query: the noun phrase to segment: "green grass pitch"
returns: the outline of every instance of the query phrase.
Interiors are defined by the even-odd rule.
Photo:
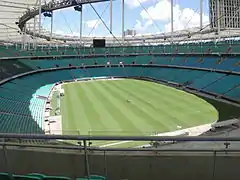
[[[63,134],[77,134],[78,131],[82,135],[153,135],[151,134],[178,130],[180,126],[182,129],[209,123],[216,121],[218,118],[218,113],[212,105],[194,95],[163,85],[151,82],[128,79],[124,79],[120,80],[90,81],[73,83],[62,85],[65,91],[65,95],[61,100],[61,110]]]

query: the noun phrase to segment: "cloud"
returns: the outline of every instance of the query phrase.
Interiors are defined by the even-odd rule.
[[[143,20],[149,20],[153,19],[154,20],[159,21],[165,24],[164,27],[165,32],[169,32],[171,28],[171,22],[170,24],[171,14],[171,6],[170,1],[166,0],[159,0],[157,4],[154,5],[147,8],[147,12],[143,10],[142,10],[140,14]],[[194,10],[189,8],[181,8],[179,4],[175,4],[173,7],[173,11],[174,29],[175,31],[193,27],[199,26],[200,22],[200,13],[194,12]],[[209,22],[209,17],[205,14],[203,14],[203,24],[208,24]]]
[[[125,0],[125,4],[127,4],[130,8],[134,8],[140,6],[140,3],[144,3],[148,1],[152,1],[150,0]]]
[[[100,24],[100,20],[96,19],[92,20],[90,20],[85,22],[88,28],[95,28],[93,27],[97,28]]]
[[[135,28],[138,33],[144,32],[147,28],[153,24],[152,20],[149,20],[144,23],[140,22],[142,21],[136,20],[136,25],[135,23],[134,30]]]
[[[178,19],[174,21],[173,26],[174,26],[174,30],[181,30],[189,28],[198,27],[200,26],[200,14],[198,13],[194,13],[194,11],[192,9],[186,8],[182,10],[182,14]],[[203,25],[207,25],[209,22],[209,18],[208,16],[203,14],[202,18],[203,22]],[[164,27],[165,31],[167,32],[171,31],[171,24],[169,21]]]

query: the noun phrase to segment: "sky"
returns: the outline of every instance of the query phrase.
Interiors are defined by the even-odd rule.
[[[125,0],[125,20],[124,18],[125,25],[125,29],[135,29],[138,35],[147,34],[153,34],[167,32],[171,32],[171,25],[170,21],[171,15],[171,11],[170,0]],[[83,36],[96,37],[105,37],[112,36],[109,31],[110,17],[110,1],[98,3],[90,5],[83,5],[83,11],[82,32]],[[195,27],[199,27],[200,19],[200,4],[199,0],[174,0],[174,5],[173,9],[174,11],[173,17],[174,21],[174,31]],[[80,12],[74,11],[73,7],[54,11],[53,26],[53,33],[71,36],[79,36],[80,26]],[[113,34],[116,36],[121,36],[122,26],[122,16],[121,12],[122,0],[113,0]],[[203,24],[206,25],[209,23],[208,0],[203,0]],[[49,30],[50,30],[51,24],[50,18],[42,17],[42,26]]]

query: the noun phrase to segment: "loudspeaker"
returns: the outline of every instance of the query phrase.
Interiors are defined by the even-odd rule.
[[[105,47],[105,39],[93,39],[93,46],[94,48],[101,47],[99,48]]]

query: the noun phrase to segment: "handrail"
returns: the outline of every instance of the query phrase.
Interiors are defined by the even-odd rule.
[[[54,135],[34,134],[26,134],[6,133],[0,133],[0,138],[5,139],[23,139],[50,140],[66,140],[87,141],[95,141],[93,140],[100,141],[151,141],[175,141],[184,142],[195,141],[199,141],[204,142],[202,141],[221,142],[227,141],[230,142],[236,142],[240,141],[240,136],[233,137],[203,136],[95,136],[83,135],[79,136],[75,135]]]
[[[173,57],[177,56],[182,57],[182,56],[187,57],[191,56],[192,57],[203,57],[204,54],[204,57],[239,57],[240,55],[240,53],[220,53],[222,54],[216,53],[207,54],[199,53],[174,53],[176,54],[168,53],[138,53],[132,52],[134,53],[128,53],[120,54],[122,53],[110,54],[81,54],[63,55],[55,55],[37,56],[26,56],[0,57],[0,60],[13,60],[26,59],[30,60],[47,59],[56,59],[61,58],[59,59],[66,58],[87,58],[106,57],[120,57],[127,56],[125,57],[132,56],[137,56],[135,57],[142,56],[175,56]]]
[[[87,150],[92,151],[104,152],[102,151],[115,152],[121,151],[130,152],[156,152],[154,151],[161,152],[208,152],[234,152],[239,152],[240,150],[239,148],[228,148],[224,147],[218,148],[207,147],[201,148],[185,148],[181,147],[175,148],[174,147],[168,148],[153,148],[149,147],[141,148],[121,148],[109,147],[111,148],[106,147],[88,146],[87,145]],[[3,142],[5,143],[0,143],[0,146],[8,147],[12,147],[31,148],[36,148],[53,149],[58,150],[56,149],[65,150],[71,150],[84,151],[85,149],[85,147],[84,146],[74,145],[49,145],[45,144],[43,145],[37,144],[31,143],[33,144],[13,143]]]
[[[77,58],[75,57],[82,58],[86,58],[105,57],[110,57],[135,56],[172,56],[174,55],[171,53],[139,53],[134,52],[132,53],[128,53],[120,54],[122,53],[106,54],[108,53],[102,54],[81,54],[63,55],[55,55],[37,56],[24,56],[6,57],[0,57],[0,60],[10,60],[27,59],[32,60],[36,59],[40,59],[59,58]],[[222,54],[216,53],[213,53],[209,54],[204,54],[204,56],[216,57],[227,56],[239,56],[240,54],[240,53],[230,53],[232,54],[224,53],[220,53]],[[202,58],[203,54],[201,53],[193,53],[195,54],[189,53],[177,53],[173,56],[187,56],[185,57],[192,56],[201,56]],[[149,46],[145,46],[143,47],[147,47]],[[123,47],[121,48],[125,48],[127,47]],[[111,48],[110,46],[109,48]]]

